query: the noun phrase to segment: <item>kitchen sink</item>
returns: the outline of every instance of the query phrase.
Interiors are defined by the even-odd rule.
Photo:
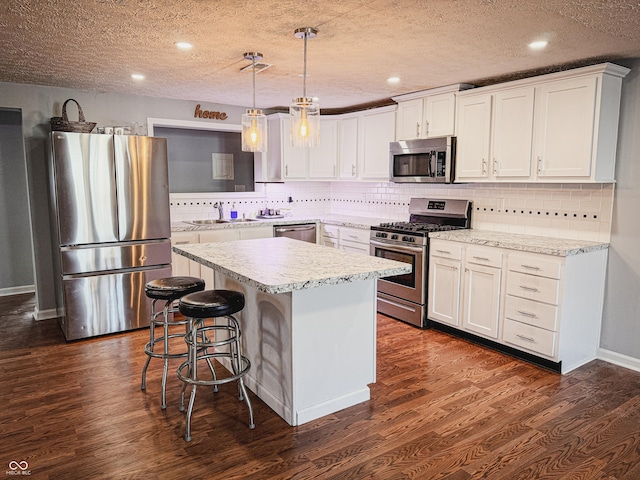
[[[196,225],[208,225],[217,224],[228,223],[230,222],[226,220],[214,219],[206,219],[202,220],[197,220],[185,221],[182,223],[186,223]]]
[[[250,222],[259,221],[255,219],[246,218],[242,219],[231,219],[227,222],[230,223],[235,223]]]

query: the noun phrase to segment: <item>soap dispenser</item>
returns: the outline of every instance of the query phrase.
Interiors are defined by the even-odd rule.
[[[238,213],[235,206],[235,203],[233,203],[232,206],[230,213],[230,217],[233,221],[234,220],[238,218]]]

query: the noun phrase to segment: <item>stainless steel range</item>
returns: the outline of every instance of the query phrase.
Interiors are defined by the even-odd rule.
[[[383,223],[371,228],[370,241],[370,251],[371,255],[412,264],[413,269],[412,273],[379,279],[378,286],[377,311],[422,328],[426,326],[428,274],[428,232],[466,228],[470,228],[471,220],[471,202],[467,200],[449,199],[445,200],[421,198],[412,198],[409,207],[410,218],[408,222]]]

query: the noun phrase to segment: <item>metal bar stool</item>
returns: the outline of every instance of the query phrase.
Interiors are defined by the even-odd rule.
[[[250,368],[250,360],[241,354],[241,330],[237,321],[233,315],[244,308],[244,295],[240,292],[228,290],[208,290],[187,295],[181,298],[179,304],[179,311],[189,319],[189,332],[185,338],[189,351],[188,359],[177,369],[177,376],[183,382],[180,411],[184,411],[184,399],[187,386],[191,384],[191,390],[186,419],[185,440],[191,442],[191,418],[198,385],[213,386],[216,393],[218,385],[236,381],[238,388],[240,401],[245,400],[249,411],[249,428],[254,429],[253,409],[243,381]],[[226,360],[231,369],[228,375],[219,379],[212,370],[212,379],[199,378],[197,366],[200,361],[206,361],[211,369],[210,359]],[[213,322],[206,323],[206,319],[213,319]]]
[[[166,410],[166,384],[168,368],[168,362],[170,358],[180,358],[187,357],[189,351],[170,352],[169,345],[169,340],[173,338],[184,338],[188,331],[189,319],[177,320],[169,315],[178,312],[178,308],[173,306],[173,302],[188,294],[204,290],[205,286],[204,280],[194,277],[178,276],[176,277],[166,277],[150,281],[145,286],[146,296],[152,299],[150,322],[150,340],[143,349],[147,357],[142,373],[141,389],[146,390],[146,374],[151,358],[162,358],[164,362],[161,391],[161,408]],[[185,333],[169,333],[169,326],[185,325]],[[155,327],[163,327],[163,333],[162,337],[155,337]],[[158,300],[165,301],[163,309],[156,312],[156,304]],[[164,349],[160,352],[155,350],[156,343],[162,343]]]

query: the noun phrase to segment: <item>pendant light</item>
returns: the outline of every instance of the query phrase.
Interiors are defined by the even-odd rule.
[[[295,30],[294,37],[304,40],[304,62],[303,85],[303,96],[294,99],[290,107],[290,131],[291,143],[293,147],[304,148],[318,148],[320,140],[320,109],[318,104],[313,101],[313,98],[307,97],[306,90],[307,45],[307,39],[314,38],[317,36],[317,30],[311,27],[303,27]]]
[[[242,131],[241,135],[242,141],[242,151],[251,152],[267,152],[267,118],[260,109],[256,109],[255,104],[255,77],[256,61],[260,61],[263,57],[261,53],[251,52],[244,53],[244,59],[252,61],[253,93],[253,108],[248,110],[242,117],[241,121],[242,125]]]

